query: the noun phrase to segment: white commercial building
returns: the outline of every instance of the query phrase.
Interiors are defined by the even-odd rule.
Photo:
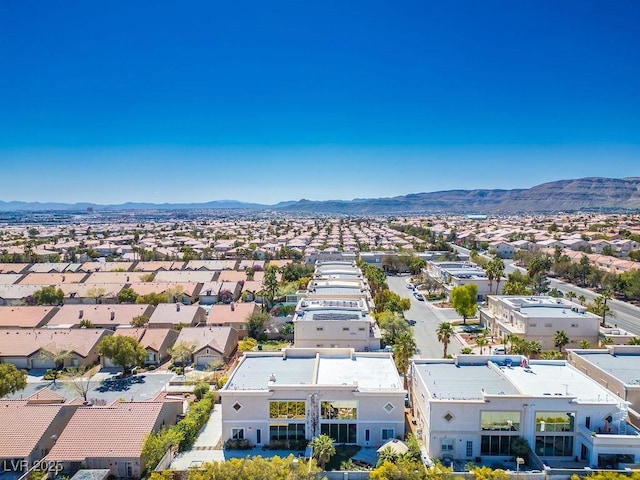
[[[310,348],[337,347],[353,348],[357,351],[374,351],[380,349],[381,333],[374,318],[368,314],[368,306],[364,300],[308,300],[304,299],[299,302],[293,319],[294,327],[294,348]]]
[[[491,331],[493,335],[502,338],[508,335],[513,334],[528,341],[534,340],[539,341],[545,350],[555,348],[554,337],[556,331],[565,331],[569,339],[569,345],[577,345],[582,340],[587,340],[592,344],[597,344],[599,336],[599,327],[600,317],[586,311],[585,307],[565,299],[546,296],[489,296],[486,308],[480,309],[480,323]]]
[[[537,456],[551,466],[563,460],[581,461],[585,466],[615,468],[640,462],[640,433],[626,421],[627,403],[564,361],[531,361],[519,356],[483,356],[461,355],[454,359],[417,360],[411,364],[411,389],[412,406],[424,444],[431,458],[447,458],[453,460],[494,460],[498,462],[512,459],[516,454],[512,447],[517,438],[524,438]]]
[[[389,353],[357,353],[352,349],[298,349],[292,348],[277,352],[246,352],[224,387],[219,391],[222,405],[222,439],[248,440],[252,445],[266,445],[284,441],[310,440],[321,434],[327,434],[339,443],[376,447],[391,439],[404,437],[404,398],[406,393],[392,357]]]
[[[494,279],[490,282],[483,268],[471,262],[455,262],[446,261],[442,262],[427,262],[426,268],[429,275],[439,281],[443,286],[448,298],[452,290],[456,287],[472,283],[478,287],[477,301],[484,301],[488,295],[501,293],[505,282],[502,277],[499,281]]]

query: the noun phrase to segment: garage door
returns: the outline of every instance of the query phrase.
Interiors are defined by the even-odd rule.
[[[26,369],[29,368],[28,363],[28,361],[26,357],[3,357],[0,363],[12,364],[18,368],[22,369]]]
[[[196,357],[196,365],[199,367],[205,367],[210,364],[214,362],[220,361],[220,357],[216,355],[200,355]]]
[[[55,368],[55,362],[51,359],[37,355],[31,358],[31,368],[38,369],[46,369]]]

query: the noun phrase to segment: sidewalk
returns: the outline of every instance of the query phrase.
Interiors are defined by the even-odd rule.
[[[170,469],[175,470],[186,470],[191,467],[196,467],[206,462],[219,461],[224,461],[224,455],[220,445],[222,433],[222,417],[220,404],[216,404],[206,425],[204,426],[190,451],[184,452],[175,457],[171,464]]]

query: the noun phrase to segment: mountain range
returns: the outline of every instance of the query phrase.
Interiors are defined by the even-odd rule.
[[[578,179],[553,181],[525,189],[496,189],[452,190],[410,194],[397,197],[345,200],[313,201],[309,200],[289,201],[271,205],[248,203],[235,200],[221,200],[202,203],[161,204],[132,202],[114,205],[103,205],[83,202],[73,204],[9,201],[0,201],[0,211],[82,211],[90,208],[95,211],[136,210],[257,209],[270,209],[293,213],[297,212],[335,214],[367,214],[474,213],[495,214],[584,211],[609,211],[640,210],[640,177],[614,178],[589,177]]]

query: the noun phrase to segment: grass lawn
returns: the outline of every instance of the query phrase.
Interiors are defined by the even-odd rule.
[[[262,351],[279,351],[284,348],[291,346],[291,343],[287,341],[275,340],[268,340],[263,342],[259,342],[258,346],[262,346]]]
[[[359,451],[361,447],[356,445],[335,445],[336,453],[326,465],[326,470],[339,470],[342,462],[347,460],[351,458]]]

